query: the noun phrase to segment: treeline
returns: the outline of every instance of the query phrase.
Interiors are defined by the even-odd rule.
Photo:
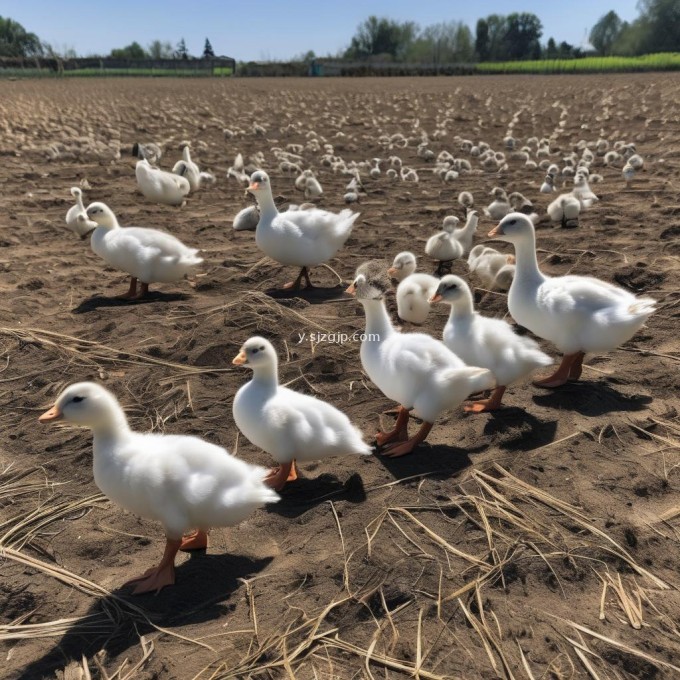
[[[600,55],[630,56],[664,52],[680,52],[680,0],[640,0],[640,17],[629,23],[621,20],[615,11],[611,11],[601,17],[590,32],[590,42]]]
[[[520,60],[561,59],[577,58],[588,54],[632,56],[661,52],[680,52],[680,0],[639,0],[640,17],[629,23],[622,21],[613,10],[601,17],[590,32],[589,39],[592,47],[574,46],[565,41],[557,42],[552,36],[543,44],[543,26],[538,16],[525,12],[516,12],[506,15],[492,14],[477,21],[474,35],[463,22],[453,21],[436,24],[422,29],[414,22],[398,22],[385,17],[372,16],[360,24],[347,49],[339,56],[347,60],[369,60],[411,63],[433,63],[506,62]]]
[[[26,30],[21,24],[9,18],[0,17],[0,57],[19,57],[23,58],[42,57],[54,57],[69,58],[78,56],[74,48],[68,48],[58,50],[48,43],[42,40],[35,34]],[[182,59],[187,60],[195,58],[189,52],[185,41],[183,37],[175,47],[168,41],[153,40],[145,49],[137,40],[124,47],[111,50],[110,55],[88,55],[95,57],[101,57],[108,56],[114,58],[138,60],[149,59]],[[201,58],[212,58],[216,56],[209,39],[206,37]]]

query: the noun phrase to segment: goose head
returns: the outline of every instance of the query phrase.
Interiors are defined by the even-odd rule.
[[[448,216],[444,218],[442,226],[443,230],[449,233],[453,232],[459,223],[459,218],[455,216]]]
[[[78,187],[72,187],[70,190],[71,195],[77,200],[81,198],[82,196],[82,192],[80,188]]]
[[[497,226],[489,232],[488,236],[494,238],[512,243],[515,243],[528,237],[534,236],[534,226],[530,218],[522,213],[512,212],[505,216]]]
[[[407,251],[405,251],[400,253],[395,257],[391,267],[388,270],[388,274],[399,281],[401,281],[416,270],[416,258],[414,254]]]
[[[86,211],[88,219],[96,223],[97,225],[108,228],[114,228],[118,226],[117,218],[111,209],[104,202],[93,202],[87,207]]]
[[[243,365],[254,369],[264,366],[276,366],[278,360],[276,352],[272,344],[264,338],[259,336],[255,336],[246,341],[242,346],[236,357],[232,360],[232,364],[239,366]]]
[[[453,275],[447,275],[442,277],[435,293],[429,300],[430,303],[443,302],[454,305],[460,301],[464,301],[468,302],[471,298],[470,290],[466,282],[460,277]]]
[[[356,296],[357,300],[382,300],[391,287],[386,271],[385,262],[380,260],[372,260],[361,265],[357,268],[354,280],[346,290],[346,292]]]
[[[173,170],[174,174],[181,176],[185,176],[188,170],[188,166],[186,161],[180,161],[174,166]]]
[[[41,423],[62,420],[93,429],[110,423],[114,414],[120,409],[113,395],[103,387],[93,382],[83,382],[73,384],[63,390],[52,407],[38,418]]]
[[[250,184],[247,189],[250,192],[256,196],[256,197],[264,192],[271,191],[268,174],[263,171],[258,170],[251,175]]]

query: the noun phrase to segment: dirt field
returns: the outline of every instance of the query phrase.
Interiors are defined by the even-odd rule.
[[[680,673],[680,502],[678,286],[680,267],[680,75],[322,80],[89,80],[0,82],[0,443],[0,636],[3,642],[0,678],[84,678],[70,662],[87,663],[93,678],[544,678],[671,678]],[[299,333],[361,331],[361,307],[342,292],[360,263],[409,249],[422,256],[425,241],[449,214],[463,215],[455,198],[468,189],[482,208],[495,185],[523,192],[543,215],[551,198],[538,192],[545,173],[513,160],[502,173],[479,170],[445,184],[416,153],[422,130],[430,135],[430,149],[464,157],[453,136],[485,141],[500,151],[512,117],[517,138],[553,136],[551,160],[557,162],[582,139],[634,142],[646,165],[630,186],[598,157],[592,167],[604,180],[591,186],[600,198],[574,231],[538,225],[539,258],[546,273],[590,274],[658,299],[658,311],[632,340],[610,355],[588,356],[582,381],[552,392],[518,384],[506,393],[505,408],[492,415],[445,414],[417,454],[400,458],[338,458],[301,466],[302,478],[284,489],[281,500],[234,529],[213,531],[208,552],[178,558],[177,584],[155,596],[134,597],[121,584],[158,561],[164,542],[160,526],[125,513],[101,496],[93,482],[91,434],[71,427],[38,425],[37,418],[67,383],[93,378],[117,393],[135,429],[200,435],[253,462],[269,466],[271,459],[237,434],[231,412],[233,394],[251,374],[230,364],[244,339],[257,333],[272,339],[281,356],[281,381],[340,406],[370,439],[391,404],[362,373],[358,344],[299,343]],[[349,178],[319,164],[325,142],[347,162],[398,155],[419,173],[419,183],[362,176],[365,190],[353,236],[330,265],[342,279],[320,267],[311,276],[326,289],[292,297],[269,293],[297,272],[262,259],[252,232],[233,232],[231,218],[251,200],[226,172],[238,151],[247,158],[260,151],[277,196],[300,204],[293,176],[282,174],[272,148],[303,144],[303,167],[314,167],[324,190],[320,205],[338,211]],[[194,281],[157,286],[148,301],[127,304],[112,297],[126,290],[127,276],[108,267],[63,225],[72,187],[87,179],[85,202],[104,200],[125,224],[164,228],[203,252],[205,263]],[[151,204],[137,191],[130,148],[135,141],[162,143],[166,170],[180,157],[180,141],[191,140],[196,162],[217,176],[217,184],[191,195],[182,209]],[[478,291],[479,309],[490,316],[507,314],[505,295]],[[433,311],[424,328],[440,338],[448,308]],[[378,137],[398,133],[411,139],[407,148],[385,149]],[[475,242],[483,242],[494,221],[482,217]]]

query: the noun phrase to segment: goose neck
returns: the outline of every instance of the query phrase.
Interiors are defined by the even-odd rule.
[[[383,300],[360,300],[365,312],[366,322],[366,335],[377,337],[378,341],[382,341],[395,331],[393,326]]]

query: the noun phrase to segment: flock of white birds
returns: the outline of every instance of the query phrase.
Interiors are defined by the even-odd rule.
[[[397,253],[392,264],[374,260],[361,264],[347,290],[365,309],[365,334],[360,347],[360,362],[371,381],[398,406],[394,429],[374,435],[378,452],[391,458],[410,454],[423,442],[441,414],[488,390],[490,394],[465,405],[465,411],[476,413],[500,409],[506,387],[526,380],[536,370],[554,363],[533,338],[519,334],[503,319],[487,317],[475,310],[470,283],[445,271],[454,260],[463,259],[485,289],[508,291],[508,312],[517,323],[556,347],[563,356],[557,370],[533,383],[542,388],[555,388],[580,378],[585,353],[610,351],[631,338],[654,310],[654,302],[592,277],[574,275],[551,277],[541,273],[536,254],[536,224],[542,220],[527,197],[495,186],[489,204],[478,207],[472,192],[462,191],[457,199],[467,216],[463,226],[454,215],[445,217],[441,230],[428,240],[422,258],[432,263],[433,274],[417,271],[418,256],[411,252]],[[269,339],[254,336],[244,344],[232,363],[252,369],[252,377],[233,399],[233,420],[247,439],[272,456],[278,465],[270,472],[234,457],[225,450],[196,437],[133,432],[115,396],[97,383],[77,383],[66,388],[40,421],[64,420],[92,429],[94,437],[94,479],[99,488],[116,503],[141,516],[160,521],[166,534],[166,547],[160,563],[132,581],[136,593],[156,591],[175,582],[174,564],[177,551],[206,548],[210,528],[235,525],[259,507],[279,500],[278,492],[298,475],[295,463],[343,454],[367,455],[374,451],[348,417],[331,404],[279,385],[277,354]],[[589,171],[596,157],[603,168],[620,168],[627,184],[644,164],[633,143],[582,140],[555,164],[550,139],[531,137],[523,143],[512,135],[514,118],[499,150],[484,142],[452,137],[456,155],[446,150],[436,154],[429,146],[443,134],[440,128],[415,140],[400,133],[378,137],[384,156],[360,162],[346,162],[330,143],[309,132],[304,150],[319,154],[319,164],[348,179],[342,200],[349,205],[361,202],[365,183],[385,175],[395,182],[418,183],[423,172],[402,163],[398,150],[416,144],[418,157],[431,165],[433,174],[448,184],[476,170],[505,173],[511,160],[543,175],[541,193],[558,194],[547,208],[548,219],[563,228],[578,228],[580,214],[599,199],[591,189],[602,177]],[[267,164],[261,152],[247,161],[238,153],[227,175],[256,199],[233,219],[234,230],[254,230],[257,247],[269,258],[300,271],[285,288],[313,287],[309,269],[329,262],[345,245],[360,215],[347,208],[337,212],[322,210],[314,203],[324,192],[313,170],[304,167],[301,144],[271,149],[276,162]],[[70,189],[77,202],[66,214],[67,228],[91,242],[92,250],[108,264],[132,277],[125,299],[145,297],[150,284],[174,282],[192,274],[202,262],[199,252],[159,229],[120,225],[112,209],[102,202],[82,204],[83,186]],[[188,195],[217,180],[192,161],[189,143],[180,144],[183,156],[169,172],[158,168],[163,152],[159,144],[135,144],[137,188],[150,201],[180,207]],[[440,338],[395,326],[384,301],[392,292],[395,279],[398,316],[407,323],[422,324],[435,303],[450,305],[450,315]],[[278,210],[271,181],[263,166],[296,178],[295,185],[310,202]],[[514,256],[475,241],[480,212],[499,223],[487,236],[513,244]],[[417,432],[409,436],[408,427],[411,413],[423,421]],[[232,130],[223,131],[227,140],[235,136]],[[256,125],[255,135],[267,132]]]

